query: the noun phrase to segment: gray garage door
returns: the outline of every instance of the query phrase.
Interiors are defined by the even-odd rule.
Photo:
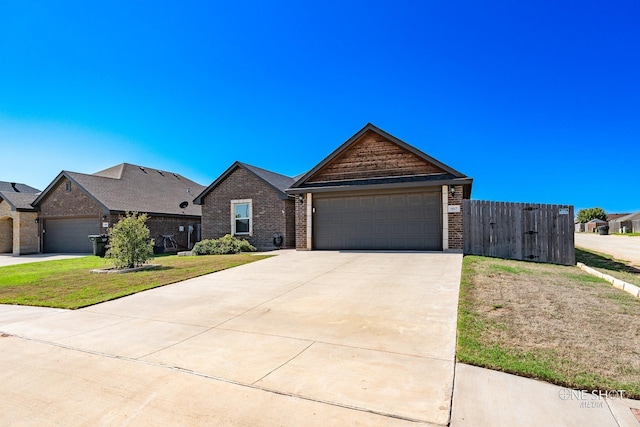
[[[88,239],[88,235],[100,233],[100,227],[99,218],[93,218],[55,219],[45,219],[43,227],[45,231],[44,236],[44,252],[53,253],[92,253],[92,244]]]
[[[323,195],[314,197],[313,235],[314,249],[342,250],[442,250],[441,199],[440,192],[430,191],[417,192],[331,196]]]

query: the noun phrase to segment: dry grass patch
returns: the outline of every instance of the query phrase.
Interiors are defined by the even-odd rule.
[[[625,389],[629,397],[640,398],[640,300],[610,286],[607,282],[584,273],[576,267],[571,267],[468,256],[464,260],[459,319],[458,361],[541,379],[568,387],[592,389]]]

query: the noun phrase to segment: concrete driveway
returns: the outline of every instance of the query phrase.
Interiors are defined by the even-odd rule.
[[[446,425],[449,421],[453,384],[457,302],[462,256],[457,254],[425,253],[290,252],[265,260],[76,311],[0,306],[0,364],[0,388],[4,409],[0,414],[0,424],[131,425],[169,424],[186,425],[365,425]]]
[[[10,254],[0,254],[0,267],[5,266],[28,263],[46,261],[65,259],[83,257],[90,255],[90,254],[48,254],[36,254],[28,255],[14,256]]]
[[[575,246],[584,248],[612,255],[616,258],[623,260],[629,261],[635,265],[640,267],[640,236],[601,235],[594,233],[575,233]]]

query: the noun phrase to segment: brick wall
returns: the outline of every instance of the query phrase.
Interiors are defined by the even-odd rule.
[[[38,216],[37,212],[14,212],[13,255],[21,255],[37,253],[39,252],[39,227],[35,220]]]
[[[173,235],[173,237],[179,245],[179,250],[186,250],[191,249],[199,236],[200,218],[187,218],[171,217],[151,216],[147,221],[147,225],[150,229],[151,237],[154,239],[156,247],[162,245],[163,240],[161,235]],[[189,226],[192,226],[194,230],[191,234],[190,248],[189,245]],[[183,226],[183,231],[180,231],[180,226]]]
[[[20,212],[12,211],[10,205],[3,200],[0,203],[0,253],[11,253],[14,255],[21,255],[35,253],[39,252],[39,228],[35,221],[38,215],[36,212]]]
[[[463,186],[450,186],[448,193],[448,205],[460,205],[460,213],[448,213],[448,244],[450,250],[463,250],[463,215],[462,210],[463,190]],[[450,191],[451,187],[455,187],[455,194],[452,196]]]
[[[87,217],[94,216],[98,219],[103,213],[103,209],[72,182],[70,191],[66,191],[66,183],[70,182],[66,178],[62,178],[59,182],[40,203],[40,218],[55,217]]]
[[[8,203],[0,199],[0,253],[12,253],[13,237],[13,221],[11,208]]]
[[[239,167],[226,177],[221,183],[202,199],[202,239],[209,239],[219,238],[231,233],[231,200],[252,199],[252,236],[239,235],[238,238],[244,238],[260,250],[269,250],[276,249],[273,243],[274,233],[280,233],[283,237],[284,246],[293,246],[293,237],[291,233],[294,204],[291,200],[281,200],[275,189],[245,169]]]
[[[178,251],[190,250],[194,243],[200,240],[200,230],[201,222],[200,218],[188,217],[176,217],[149,215],[146,224],[150,231],[150,235],[154,240],[154,246],[161,246],[163,242],[162,235],[172,235],[178,244]],[[110,214],[104,222],[109,222],[109,227],[113,227],[125,215],[114,214]],[[194,230],[191,234],[190,247],[189,246],[189,238],[188,227],[192,226]],[[107,229],[101,227],[101,233],[106,233]],[[182,231],[179,230],[181,225],[185,229]]]
[[[307,206],[306,195],[302,194],[304,203],[300,203],[298,200],[298,195],[296,195],[295,208],[295,220],[296,224],[295,239],[295,245],[296,249],[312,249],[307,247]]]
[[[285,211],[287,212],[285,220],[285,227],[286,231],[284,243],[284,247],[291,248],[296,247],[296,234],[295,223],[296,219],[295,212],[295,207],[296,201],[292,200],[285,200]]]

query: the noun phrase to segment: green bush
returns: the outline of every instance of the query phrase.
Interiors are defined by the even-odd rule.
[[[153,257],[153,239],[150,238],[150,232],[145,223],[147,219],[147,214],[138,215],[136,212],[127,212],[126,216],[119,221],[113,228],[109,229],[109,248],[106,254],[106,258],[112,259],[116,268],[120,269],[137,267],[145,263]]]
[[[250,244],[247,240],[242,239],[238,239],[228,234],[221,238],[205,240],[199,242],[194,245],[192,252],[196,255],[209,255],[232,254],[236,254],[242,252],[249,252],[256,251],[256,248]]]

